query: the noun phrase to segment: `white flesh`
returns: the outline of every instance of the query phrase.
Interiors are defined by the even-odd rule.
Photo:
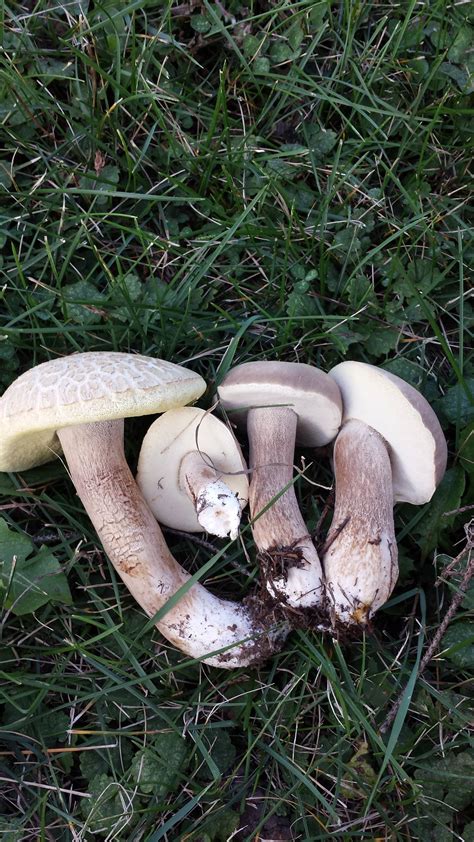
[[[179,485],[186,491],[194,506],[198,522],[203,530],[222,538],[229,537],[233,540],[237,539],[242,510],[238,497],[222,480],[218,479],[216,471],[207,464],[211,462],[210,457],[197,451],[192,451],[184,456],[179,467]]]

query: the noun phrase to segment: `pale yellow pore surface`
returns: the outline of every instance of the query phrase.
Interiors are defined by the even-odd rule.
[[[62,450],[55,430],[74,425],[163,412],[193,402],[203,393],[206,387],[205,381],[197,374],[181,366],[165,361],[144,356],[117,352],[86,352],[46,362],[28,371],[13,382],[0,399],[0,471],[20,471],[49,461]]]

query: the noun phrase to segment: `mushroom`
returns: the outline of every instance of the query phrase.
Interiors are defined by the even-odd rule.
[[[51,460],[62,449],[75,487],[113,565],[136,600],[151,618],[163,609],[157,625],[162,634],[178,648],[192,657],[203,658],[210,664],[227,668],[249,664],[260,660],[275,648],[279,632],[269,631],[253,617],[250,608],[217,598],[198,583],[189,583],[190,577],[171,555],[156,521],[141,494],[126,463],[123,448],[123,418],[168,410],[198,398],[205,389],[205,382],[200,376],[180,366],[142,356],[121,353],[91,352],[58,359],[42,364],[20,376],[6,391],[0,401],[0,471],[21,471]]]
[[[413,387],[395,375],[366,363],[345,361],[328,372],[340,388],[343,400],[343,426],[336,440],[334,450],[335,492],[335,509],[323,559],[327,593],[334,624],[364,626],[373,614],[390,596],[398,577],[398,557],[393,518],[393,506],[398,500],[418,505],[429,502],[445,471],[447,458],[446,442],[437,417],[423,396]]]
[[[323,596],[321,563],[297,504],[293,483],[293,466],[295,443],[314,448],[329,443],[337,434],[341,421],[341,399],[338,387],[328,375],[309,365],[294,362],[245,362],[229,372],[217,390],[222,405],[239,423],[246,420],[250,449],[251,479],[249,493],[249,503],[253,534],[262,562],[264,579],[269,592],[276,601],[294,608],[319,605]]]
[[[144,438],[139,457],[136,479],[144,497],[157,520],[166,526],[191,532],[206,531],[223,538],[229,535],[234,540],[237,536],[242,510],[248,502],[248,482],[246,465],[235,437],[224,423],[205,410],[194,407],[183,407],[163,414],[152,424]]]

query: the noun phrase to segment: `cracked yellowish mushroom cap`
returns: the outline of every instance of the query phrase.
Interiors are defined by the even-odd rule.
[[[139,355],[116,352],[86,352],[52,360],[27,371],[12,383],[0,400],[0,471],[21,471],[50,461],[62,450],[56,430],[76,425],[162,412],[194,401],[205,391],[206,385],[201,376],[181,366],[165,361]]]
[[[326,373],[306,364],[276,361],[266,361],[241,364],[228,373],[218,389],[219,398],[231,420],[246,421],[249,440],[251,477],[249,499],[253,536],[259,552],[263,575],[268,591],[276,601],[294,608],[315,606],[321,602],[323,594],[322,572],[319,558],[298,506],[292,482],[295,442],[310,447],[326,445],[337,435],[341,421],[341,399],[338,387]]]
[[[430,500],[445,471],[447,456],[446,442],[436,415],[422,395],[410,385],[397,376],[365,363],[346,361],[333,368],[330,375],[339,386],[343,399],[343,425],[334,445],[335,509],[323,559],[327,594],[334,622],[364,626],[377,609],[389,598],[398,578],[398,555],[393,516],[393,505],[397,500],[422,505]]]
[[[246,465],[239,446],[232,432],[225,424],[210,413],[195,407],[183,407],[164,413],[151,425],[143,441],[138,461],[137,482],[147,502],[158,521],[166,526],[190,532],[207,531],[220,537],[236,537],[242,510],[248,501],[248,481]]]

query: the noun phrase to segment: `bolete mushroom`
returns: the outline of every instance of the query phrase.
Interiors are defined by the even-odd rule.
[[[218,388],[219,398],[224,409],[238,422],[246,421],[250,448],[250,472],[249,504],[254,539],[260,554],[267,589],[276,601],[296,608],[319,605],[323,595],[321,566],[318,555],[300,512],[293,487],[293,467],[295,442],[308,447],[317,447],[329,443],[337,434],[341,421],[341,398],[337,385],[328,375],[309,365],[287,362],[264,361],[241,364],[228,373]]]
[[[53,360],[28,371],[13,382],[0,400],[0,471],[21,471],[47,462],[63,451],[75,487],[114,567],[141,607],[152,618],[183,587],[183,595],[164,612],[157,625],[162,634],[179,649],[193,657],[205,659],[207,663],[227,668],[253,663],[272,651],[277,637],[252,618],[249,608],[217,598],[197,582],[185,589],[190,577],[171,555],[157,523],[139,490],[125,460],[123,445],[123,418],[164,411],[197,399],[205,389],[205,382],[199,375],[178,365],[138,355],[108,352],[90,352]]]
[[[446,442],[437,417],[425,398],[413,387],[397,376],[366,363],[345,361],[328,372],[340,388],[343,400],[343,426],[336,440],[334,450],[335,492],[335,509],[323,559],[327,593],[334,624],[364,626],[377,609],[388,599],[398,578],[398,556],[393,517],[393,506],[398,500],[418,505],[429,502],[445,471],[447,458]]]
[[[248,481],[246,465],[239,446],[231,430],[221,421],[210,413],[195,407],[182,407],[163,414],[151,425],[144,438],[139,456],[136,479],[144,497],[157,520],[165,526],[190,532],[206,531],[219,537],[237,538],[242,510],[248,501]]]

